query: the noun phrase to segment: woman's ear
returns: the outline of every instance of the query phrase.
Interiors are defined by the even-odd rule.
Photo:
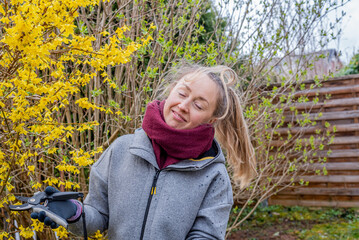
[[[214,124],[217,120],[217,118],[212,118],[209,122],[209,124]]]

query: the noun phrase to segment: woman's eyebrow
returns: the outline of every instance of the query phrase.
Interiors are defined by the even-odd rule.
[[[192,92],[191,88],[185,83],[182,83],[186,88],[188,91]]]
[[[209,104],[209,101],[205,98],[201,96],[199,96],[198,99],[206,102]],[[186,88],[189,92],[192,92],[191,88],[185,83],[182,83]]]
[[[200,96],[199,98],[198,96],[198,99],[203,101],[207,102],[208,105],[209,103],[210,102],[206,99]]]

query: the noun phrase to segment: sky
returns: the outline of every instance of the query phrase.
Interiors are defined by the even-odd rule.
[[[336,10],[331,12],[328,16],[330,22],[335,22],[336,17],[341,16],[342,11],[346,12],[346,14],[343,18],[341,25],[336,27],[337,29],[341,28],[342,32],[340,36],[337,40],[333,40],[327,47],[329,49],[336,49],[340,54],[340,58],[344,65],[348,64],[350,60],[355,53],[359,53],[359,0],[337,0],[337,3],[348,1],[344,6],[340,7]],[[233,11],[232,10],[233,1],[229,1],[229,12]],[[216,2],[228,2],[228,0],[213,0]],[[259,2],[261,0],[252,0],[255,2],[252,4],[256,5],[256,2]]]
[[[342,30],[342,34],[338,41],[333,42],[329,46],[329,48],[334,48],[339,51],[340,51],[342,56],[340,58],[346,65],[350,60],[350,59],[354,54],[359,52],[359,0],[352,0],[344,6],[339,9],[337,14],[340,15],[339,13],[343,10],[346,14],[343,19],[341,26]],[[330,16],[331,19],[335,19],[336,14],[334,11]]]

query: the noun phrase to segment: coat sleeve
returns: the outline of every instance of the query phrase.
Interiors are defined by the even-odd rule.
[[[108,177],[112,154],[112,146],[110,146],[101,156],[99,160],[92,166],[90,174],[89,192],[84,202],[84,207],[86,224],[87,232],[89,236],[93,234],[98,230],[103,231],[107,229],[108,227],[109,210],[108,203]],[[83,236],[83,221],[82,217],[77,222],[69,225],[68,230],[76,235]]]
[[[227,171],[225,171],[216,176],[212,181],[208,189],[204,199],[199,210],[192,228],[188,234],[186,238],[188,240],[213,239],[225,239],[226,230],[230,212],[233,202],[232,187],[228,176]]]

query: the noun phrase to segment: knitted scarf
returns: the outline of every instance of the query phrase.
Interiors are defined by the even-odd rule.
[[[161,101],[155,100],[147,105],[147,107],[143,121],[142,126],[143,129],[151,140],[154,151],[159,168],[161,169],[185,159],[193,158],[197,158],[202,154],[211,148],[214,136],[214,127],[210,124],[204,124],[192,129],[176,129],[171,127],[164,122],[163,111],[165,100]]]

